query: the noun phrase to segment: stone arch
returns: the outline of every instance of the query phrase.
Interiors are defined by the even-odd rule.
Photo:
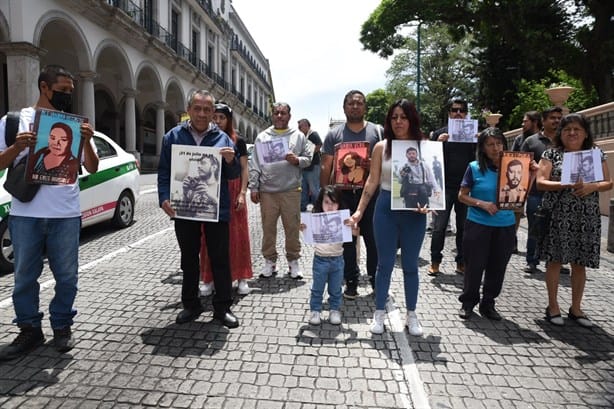
[[[95,89],[99,90],[104,88],[105,92],[115,104],[114,109],[107,107],[105,112],[101,112],[101,117],[102,123],[96,122],[98,128],[110,129],[110,137],[120,144],[124,148],[126,148],[125,121],[125,112],[123,103],[126,92],[131,93],[135,92],[132,71],[129,59],[125,51],[120,44],[113,40],[108,39],[101,42],[94,53],[95,71],[97,73]],[[103,94],[95,92],[95,100],[97,116],[99,111],[98,104],[104,102],[97,98]],[[138,110],[134,118],[138,120]]]
[[[43,15],[38,21],[34,30],[32,43],[41,48],[47,50],[47,53],[41,57],[41,66],[52,64],[58,64],[63,66],[70,71],[75,74],[81,71],[91,71],[93,67],[91,56],[91,49],[86,36],[82,29],[73,18],[73,17],[59,10],[53,10]]]
[[[184,94],[179,81],[175,77],[169,79],[165,87],[165,99],[166,103],[165,122],[165,130],[167,130],[179,123],[181,116],[186,110],[186,102],[187,98]]]

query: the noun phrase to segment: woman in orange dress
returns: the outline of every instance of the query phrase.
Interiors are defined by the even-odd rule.
[[[251,260],[251,251],[249,237],[246,198],[248,179],[248,154],[245,140],[237,135],[232,124],[232,109],[224,103],[217,103],[215,107],[215,111],[213,119],[220,129],[229,135],[237,147],[240,155],[241,171],[240,178],[229,180],[228,184],[231,201],[231,212],[229,225],[230,267],[233,281],[238,281],[238,294],[245,295],[250,291],[247,280],[252,278],[253,274]],[[210,295],[214,289],[213,277],[205,243],[206,239],[203,231],[203,237],[201,245],[201,278],[203,283],[200,287],[201,295],[206,296]]]

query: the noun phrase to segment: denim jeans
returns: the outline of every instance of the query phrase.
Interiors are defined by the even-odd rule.
[[[397,246],[400,242],[401,252],[401,261],[404,278],[404,286],[406,309],[412,311],[416,309],[419,285],[418,266],[419,253],[424,239],[426,227],[426,215],[408,210],[390,210],[391,198],[390,191],[381,190],[376,202],[373,221],[375,240],[377,248],[378,260],[375,282],[376,300],[376,309],[383,310],[386,303],[397,252]]]
[[[534,216],[538,206],[541,204],[542,199],[542,195],[529,195],[527,199],[526,210],[527,219],[528,223],[529,230],[535,221]],[[527,239],[527,243],[526,260],[527,264],[531,264],[536,266],[539,265],[539,258],[537,252],[537,243],[535,239],[529,237]]]
[[[81,224],[81,217],[65,218],[41,218],[14,216],[9,216],[9,228],[13,245],[15,264],[13,301],[16,317],[13,322],[20,326],[29,325],[40,328],[43,313],[39,311],[39,296],[40,287],[38,280],[42,272],[44,251],[45,246],[48,262],[56,283],[55,288],[55,294],[49,305],[50,322],[52,328],[57,329],[73,325],[73,318],[77,312],[73,307],[74,301],[77,293],[78,273],[78,255]]]
[[[302,176],[301,210],[301,211],[305,211],[308,204],[315,204],[320,188],[320,164],[315,165],[313,169],[308,171],[303,171]]]
[[[329,302],[329,306],[330,310],[339,310],[341,306],[342,294],[343,275],[344,265],[343,256],[331,257],[325,257],[314,255],[312,271],[313,279],[311,290],[310,310],[320,312],[322,308],[323,295],[326,284],[328,284]]]

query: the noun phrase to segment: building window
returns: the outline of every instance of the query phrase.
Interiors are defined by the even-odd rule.
[[[178,47],[179,33],[180,31],[179,26],[180,18],[180,14],[173,8],[171,12],[171,35],[170,46],[173,50],[177,51]]]
[[[211,77],[211,73],[216,72],[215,67],[215,49],[213,45],[209,43],[208,47],[207,58],[207,62],[211,70],[210,75]]]
[[[191,63],[196,66],[198,64],[196,64],[199,58],[200,44],[200,33],[196,30],[192,30],[191,49]]]

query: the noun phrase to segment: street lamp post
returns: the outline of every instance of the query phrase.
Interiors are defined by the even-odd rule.
[[[422,22],[420,20],[417,27],[417,72],[416,78],[416,107],[418,112],[420,112],[420,99],[421,77],[421,61],[420,63],[421,55],[421,26]]]

